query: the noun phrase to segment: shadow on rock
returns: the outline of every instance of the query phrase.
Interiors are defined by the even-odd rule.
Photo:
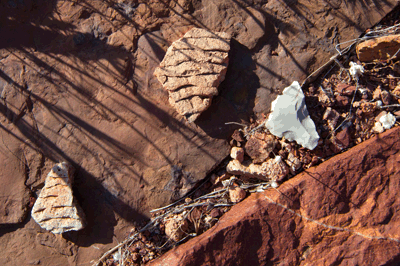
[[[255,72],[256,64],[253,60],[251,51],[246,47],[232,38],[229,58],[230,58],[228,69],[225,79],[219,87],[220,95],[214,98],[211,106],[197,119],[196,124],[206,132],[210,136],[214,138],[225,139],[229,137],[237,127],[237,125],[226,125],[227,122],[235,122],[248,121],[252,114],[255,103],[255,98],[257,90],[260,86],[259,79]]]

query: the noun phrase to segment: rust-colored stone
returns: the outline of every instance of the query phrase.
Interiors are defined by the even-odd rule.
[[[267,159],[272,151],[273,151],[275,147],[277,142],[274,136],[265,134],[257,134],[259,135],[251,136],[246,143],[245,148],[246,153],[252,158],[254,163],[261,163]]]
[[[357,45],[356,49],[357,55],[359,60],[363,62],[368,62],[376,60],[386,60],[392,57],[396,54],[400,48],[400,35],[388,35],[390,36],[385,36],[365,41]]]
[[[273,189],[252,195],[225,214],[213,228],[203,234],[172,250],[149,265],[265,265],[271,262],[282,265],[340,265],[345,259],[349,265],[396,265],[400,257],[400,235],[398,230],[400,223],[398,216],[400,212],[400,199],[398,195],[400,184],[397,178],[400,174],[400,161],[398,157],[400,150],[400,128],[395,128],[363,143],[346,152],[335,157],[314,168],[309,169],[284,183],[278,188],[279,192]]]

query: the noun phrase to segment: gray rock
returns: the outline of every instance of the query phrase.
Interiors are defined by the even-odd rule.
[[[73,170],[71,166],[65,162],[63,162],[55,165],[46,177],[45,185],[42,190],[32,209],[32,218],[43,228],[56,234],[60,234],[69,231],[77,231],[83,229],[85,226],[85,217],[83,212],[80,207],[74,199],[71,186],[73,181]]]
[[[228,55],[230,48],[230,35],[226,33],[215,33],[204,29],[194,28],[189,31],[180,39],[176,41],[169,47],[165,56],[159,67],[154,72],[158,79],[169,93],[169,103],[177,110],[179,114],[187,118],[189,122],[195,121],[200,114],[210,106],[212,97],[218,94],[218,86],[224,80],[229,60]]]
[[[271,113],[266,123],[266,126],[272,134],[278,137],[284,137],[290,141],[295,141],[304,147],[313,150],[318,144],[319,136],[316,130],[315,125],[311,118],[309,116],[305,102],[305,98],[300,85],[296,80],[291,85],[283,90],[283,95],[278,96],[272,103]]]

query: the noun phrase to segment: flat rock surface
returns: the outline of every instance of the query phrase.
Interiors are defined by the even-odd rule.
[[[400,235],[398,229],[400,225],[400,201],[398,194],[400,187],[399,175],[400,171],[399,144],[400,128],[395,128],[369,140],[313,168],[307,170],[286,182],[275,190],[271,189],[252,195],[226,213],[212,229],[165,254],[150,265],[267,265],[272,264],[293,265],[396,265],[400,260]]]
[[[282,89],[296,79],[300,80],[323,63],[334,54],[334,43],[358,37],[362,31],[380,20],[398,1],[372,2],[365,6],[363,2],[325,1],[252,1],[220,0],[186,1],[182,6],[173,1],[150,0],[115,3],[102,1],[12,1],[0,2],[0,24],[4,25],[0,42],[0,59],[1,165],[0,194],[1,198],[0,229],[1,262],[5,265],[87,265],[127,236],[133,225],[149,218],[149,210],[163,205],[185,194],[230,152],[226,138],[238,127],[224,123],[247,121],[254,111],[259,114],[270,110],[270,103]],[[154,70],[162,60],[168,47],[192,27],[205,28],[217,32],[227,32],[233,36],[230,54],[230,63],[225,80],[219,87],[220,94],[214,98],[210,107],[191,126],[182,120],[168,103],[168,95],[154,75]],[[87,227],[79,232],[68,232],[58,239],[37,238],[37,234],[46,234],[29,216],[30,207],[29,196],[37,197],[49,170],[58,161],[68,161],[76,170],[74,193],[87,218]],[[249,31],[257,33],[249,39]]]

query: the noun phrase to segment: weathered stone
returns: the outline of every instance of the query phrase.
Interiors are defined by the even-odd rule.
[[[242,176],[257,178],[266,181],[280,181],[284,179],[288,175],[289,171],[288,167],[282,160],[280,156],[276,156],[274,159],[270,159],[260,165],[251,163],[249,164],[241,164],[239,161],[235,160],[230,161],[227,166],[226,169],[227,172],[234,175],[244,175]]]
[[[286,160],[285,161],[286,163],[289,167],[291,172],[294,173],[301,168],[302,165],[300,161],[297,157],[292,154],[294,153],[289,153]]]
[[[376,133],[382,133],[386,130],[385,129],[382,124],[382,123],[378,121],[377,120],[372,128],[372,131]]]
[[[353,95],[356,90],[356,86],[351,85],[343,83],[339,83],[335,88],[335,89],[340,95],[349,96],[353,96]]]
[[[363,62],[370,62],[376,60],[386,60],[392,57],[396,54],[400,48],[400,35],[388,35],[390,36],[385,36],[364,41],[357,45],[356,49],[357,55],[359,60]]]
[[[336,95],[335,99],[337,104],[342,107],[344,107],[350,104],[351,100],[350,97],[341,95]]]
[[[274,136],[273,136],[269,134],[262,134],[260,135],[262,136],[258,137],[256,135],[252,135],[247,141],[245,146],[245,150],[248,155],[252,158],[254,163],[261,163],[267,159],[272,151],[273,151],[275,147],[277,142]]]
[[[229,189],[229,193],[230,201],[233,203],[237,203],[243,200],[246,196],[246,191],[241,188],[238,186],[234,187]]]
[[[315,0],[281,1],[248,1],[214,0],[190,1],[193,5],[187,14],[175,13],[177,9],[159,10],[166,3],[173,7],[177,1],[149,0],[141,3],[132,15],[116,8],[122,2],[137,5],[136,1],[117,1],[110,5],[105,1],[91,1],[89,6],[63,1],[52,4],[37,4],[34,9],[28,5],[33,1],[1,1],[0,22],[3,36],[0,40],[1,81],[0,89],[3,102],[1,123],[3,141],[17,157],[2,148],[8,160],[3,160],[2,183],[2,196],[13,194],[13,198],[23,199],[17,206],[25,206],[28,202],[30,188],[34,194],[43,182],[54,161],[65,159],[79,166],[74,193],[80,198],[89,224],[85,230],[73,235],[80,248],[71,256],[65,256],[46,246],[35,244],[38,226],[33,220],[25,220],[22,228],[6,225],[1,228],[0,246],[2,251],[0,262],[4,265],[30,265],[32,261],[45,265],[86,265],[117,244],[115,237],[120,240],[125,238],[133,221],[140,222],[150,217],[148,210],[169,204],[172,192],[163,189],[171,178],[171,165],[178,164],[196,180],[202,180],[214,166],[229,155],[230,148],[225,141],[237,126],[224,126],[225,122],[247,122],[254,108],[261,119],[269,112],[271,101],[294,80],[302,80],[336,54],[333,43],[346,41],[359,37],[362,32],[379,21],[398,1],[370,1],[367,6],[361,1],[348,2]],[[168,103],[168,93],[153,74],[171,43],[181,37],[190,28],[201,25],[215,32],[229,32],[234,38],[248,29],[242,26],[249,15],[246,11],[249,6],[260,11],[266,18],[265,33],[253,51],[235,41],[231,42],[229,75],[219,87],[219,95],[197,121],[197,127],[181,123],[180,118]],[[138,32],[132,32],[133,44],[139,38],[136,54],[132,55],[124,47],[111,45],[109,36],[125,27],[135,27]],[[26,84],[33,104],[32,112],[19,117],[24,98],[20,91]],[[26,153],[21,154],[30,145],[38,161],[32,164],[27,156],[28,167],[18,164],[25,161]],[[11,166],[20,174],[18,179],[10,179],[7,172]],[[27,174],[27,189],[15,195],[16,188],[24,188],[24,178]],[[74,36],[83,37],[83,45],[74,44]],[[96,37],[96,29],[102,29],[104,36]],[[90,25],[91,31],[83,30],[82,24]],[[9,145],[21,144],[25,146],[14,149]],[[19,8],[10,8],[9,3],[17,4]],[[170,17],[158,18],[155,14],[162,16],[169,13]],[[89,9],[90,13],[83,15],[82,9]],[[8,215],[17,213],[13,208]],[[126,39],[129,46],[130,38],[127,34]]]
[[[251,195],[224,215],[215,226],[201,235],[170,251],[151,263],[150,265],[264,265],[272,261],[277,264],[286,265],[324,265],[341,264],[345,261],[352,265],[396,265],[400,254],[400,238],[398,233],[399,221],[396,214],[400,211],[400,201],[398,194],[400,183],[395,181],[400,172],[400,163],[397,155],[400,151],[400,129],[396,128],[382,134],[377,138],[371,139],[323,163],[300,174],[284,183],[278,188],[279,192],[273,189]],[[242,247],[257,247],[256,252],[252,249]]]
[[[393,90],[392,92],[395,96],[400,97],[400,85],[397,85]],[[400,101],[399,102],[400,104]]]
[[[331,94],[325,90],[324,90],[320,88],[319,90],[318,99],[320,103],[324,106],[333,106],[335,102],[335,99],[332,94]]]
[[[290,86],[285,88],[282,95],[278,96],[276,100],[272,102],[271,110],[272,112],[269,116],[265,126],[267,127],[272,134],[280,138],[284,137],[290,141],[295,141],[304,147],[312,150],[317,146],[319,137],[316,131],[314,122],[313,122],[308,113],[305,101],[305,97],[299,84],[296,80]]]
[[[350,129],[349,127],[345,127],[335,135],[332,135],[331,139],[331,143],[333,144],[332,150],[336,153],[338,153],[345,149],[349,147],[351,143],[351,138]]]
[[[375,118],[376,122],[373,128],[374,131],[378,133],[381,133],[388,129],[390,129],[394,125],[396,121],[396,117],[393,114],[383,111]]]
[[[381,94],[382,90],[380,86],[378,86],[374,91],[372,96],[373,100],[381,100]]]
[[[340,116],[340,115],[336,110],[329,107],[327,107],[325,112],[323,116],[323,120],[327,120],[326,121],[330,130],[333,131],[336,127],[338,120]]]
[[[230,155],[232,159],[237,160],[240,162],[243,162],[244,158],[244,149],[239,147],[232,147]]]
[[[219,32],[215,33],[204,29],[194,28],[189,31],[180,39],[176,41],[169,47],[165,56],[159,67],[154,72],[158,79],[169,93],[169,103],[176,108],[179,114],[187,118],[189,122],[195,121],[200,114],[210,106],[212,97],[218,94],[218,86],[224,80],[229,60],[228,55],[230,48],[230,35],[225,33]]]
[[[73,196],[72,188],[73,178],[73,168],[65,162],[55,165],[48,174],[45,182],[45,186],[42,189],[39,196],[32,209],[32,217],[41,227],[53,233],[58,234],[70,231],[77,231],[82,229],[86,226],[85,216],[79,205],[77,203]]]
[[[375,110],[377,110],[379,106],[378,102],[369,102],[363,101],[361,102],[355,102],[353,103],[353,107],[355,107],[359,108],[360,111],[365,114],[368,115],[372,114]]]
[[[171,240],[176,242],[182,239],[184,235],[185,235],[188,228],[188,224],[187,220],[180,215],[175,215],[175,216],[168,218],[165,222],[165,233]]]
[[[392,98],[389,92],[385,90],[382,90],[380,96],[383,104],[385,105],[389,105],[391,104],[391,100]]]

